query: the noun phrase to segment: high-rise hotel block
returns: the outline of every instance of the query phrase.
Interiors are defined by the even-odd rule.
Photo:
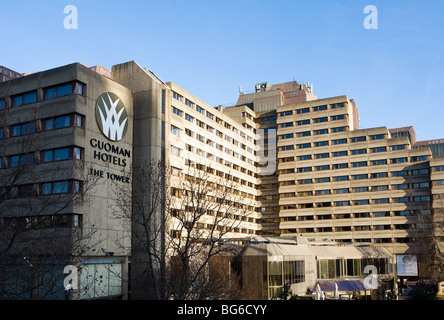
[[[440,145],[439,141],[432,143],[417,143],[413,128],[360,128],[358,109],[355,102],[344,95],[319,99],[313,93],[312,86],[294,81],[272,85],[265,83],[256,85],[253,92],[242,92],[235,106],[211,106],[173,82],[165,82],[133,61],[113,66],[111,71],[101,67],[88,68],[79,63],[24,76],[8,71],[0,85],[1,143],[0,166],[1,182],[8,195],[3,198],[0,225],[3,231],[15,226],[22,226],[39,237],[49,230],[82,230],[95,229],[94,246],[84,253],[85,270],[98,271],[111,264],[115,266],[114,273],[125,279],[130,258],[130,237],[124,223],[115,219],[116,185],[132,190],[131,166],[140,166],[152,160],[161,161],[170,167],[172,178],[181,180],[191,168],[206,172],[209,176],[237,184],[236,194],[243,198],[236,205],[248,211],[248,215],[237,218],[241,221],[226,237],[239,238],[255,235],[291,237],[301,235],[314,240],[330,239],[338,243],[368,244],[385,247],[393,254],[420,253],[419,238],[433,230],[435,239],[441,240],[442,234],[435,224],[442,213],[444,188],[444,158],[425,145]],[[44,199],[51,198],[65,200],[63,208],[40,211],[34,206],[38,219],[28,219],[29,211],[21,210],[19,204],[31,203],[25,199]],[[105,291],[89,291],[89,297],[126,295],[111,272],[105,276],[113,284]],[[72,195],[85,193],[81,202],[66,202]],[[15,172],[20,172],[13,181],[6,180]],[[61,232],[68,243],[71,233]],[[172,236],[181,236],[174,230],[168,230]]]

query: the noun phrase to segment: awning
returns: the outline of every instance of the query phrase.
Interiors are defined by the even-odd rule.
[[[315,292],[318,283],[320,287],[323,292],[334,292],[335,290],[335,283],[337,283],[338,287],[338,291],[360,291],[371,290],[367,288],[366,288],[364,284],[364,279],[359,279],[355,280],[318,280],[313,288],[310,289],[310,292]],[[378,284],[381,285],[384,283],[382,281],[378,280]]]

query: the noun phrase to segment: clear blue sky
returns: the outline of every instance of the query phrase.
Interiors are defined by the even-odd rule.
[[[164,81],[173,81],[211,105],[235,103],[240,85],[245,90],[252,90],[255,84],[261,82],[277,83],[295,80],[313,83],[317,98],[346,95],[356,101],[360,110],[361,128],[384,126],[389,128],[413,125],[420,140],[444,138],[444,105],[441,93],[444,88],[444,63],[443,59],[444,39],[444,1],[438,0],[373,0],[313,0],[307,1],[219,0],[114,1],[54,0],[27,1],[17,0],[0,2],[0,17],[1,43],[0,64],[20,72],[35,72],[75,62],[81,62],[89,66],[100,65],[110,68],[115,64],[133,60],[153,71]],[[78,30],[66,30],[63,26],[65,5],[75,5],[78,10]],[[378,30],[368,30],[363,26],[365,5],[375,5],[378,10]]]

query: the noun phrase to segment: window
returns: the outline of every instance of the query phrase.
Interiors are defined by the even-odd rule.
[[[297,126],[306,125],[310,124],[310,120],[308,119],[304,120],[302,120],[296,121]],[[282,125],[281,126],[282,128]]]
[[[74,126],[81,127],[83,127],[83,117],[82,115],[74,114],[69,114],[71,115],[66,115],[49,118],[43,120],[43,130],[48,131],[63,128]]]
[[[444,171],[444,165],[439,166],[433,167],[433,171],[436,172]]]
[[[367,152],[367,150],[365,149],[354,149],[356,150],[351,150],[351,155],[353,155],[366,154]]]
[[[339,189],[334,189],[334,194],[342,194],[349,193],[349,189],[347,188],[341,188]]]
[[[183,102],[183,97],[177,93],[175,92],[173,92],[173,98],[174,98],[179,101]]]
[[[297,149],[300,149],[311,148],[311,143],[305,143],[303,144],[299,144],[297,145]]]
[[[332,152],[332,156],[335,157],[347,156],[347,151],[342,151],[338,152]]]
[[[386,172],[379,172],[377,173],[372,173],[371,176],[372,179],[380,178],[384,178],[388,177],[388,173]]]
[[[390,212],[385,211],[383,212],[374,212],[373,215],[375,217],[386,217],[390,216]]]
[[[312,183],[312,179],[301,179],[303,180],[299,180],[298,179],[297,184],[310,184]]]
[[[294,150],[294,145],[287,145],[289,146],[284,146],[280,147],[280,151],[283,151]]]
[[[171,126],[171,133],[177,136],[180,136],[180,131],[182,131],[178,128],[172,125]]]
[[[298,114],[302,114],[310,112],[310,109],[308,108],[305,108],[301,109],[297,109],[296,112]]]
[[[385,204],[389,203],[389,199],[387,198],[384,198],[380,199],[374,199],[373,202],[375,204]]]
[[[279,115],[280,117],[287,116],[289,116],[293,114],[293,111],[292,110],[288,110],[290,111],[280,112]]]
[[[386,151],[386,147],[376,147],[374,148],[370,148],[370,152],[373,153],[385,152]]]
[[[356,162],[352,163],[352,167],[363,167],[367,166],[367,161],[362,161],[360,162]]]
[[[320,117],[322,118],[317,118],[313,119],[313,123],[321,123],[326,122],[328,121],[328,117]]]
[[[331,109],[342,108],[344,107],[344,103],[337,103],[335,104],[331,104]]]
[[[332,165],[332,169],[341,169],[348,168],[348,164],[346,163],[343,163],[339,164],[334,164]]]
[[[297,172],[300,173],[306,172],[310,172],[312,171],[312,167],[306,167],[302,168],[297,168]]]
[[[393,177],[398,176],[407,176],[408,174],[409,173],[405,170],[400,170],[402,171],[395,171],[391,172]]]
[[[410,211],[408,210],[405,210],[401,211],[395,211],[394,214],[396,216],[408,216],[410,215]]]
[[[355,205],[367,205],[369,204],[369,200],[354,200],[353,203]]]
[[[430,199],[430,196],[414,196],[413,199],[414,202],[425,202],[430,201],[431,197]]]
[[[330,182],[330,178],[328,177],[323,177],[321,178],[316,178],[316,183],[323,183]]]
[[[312,159],[311,155],[304,155],[300,156],[297,156],[297,160],[302,161],[306,160],[310,160]]]
[[[333,178],[333,181],[337,182],[340,181],[348,181],[349,179],[349,177],[347,176],[337,176]]]
[[[316,190],[315,193],[315,195],[329,195],[331,193],[330,190]]]
[[[387,164],[387,160],[386,159],[382,159],[380,160],[372,160],[371,163],[372,166],[380,165],[384,165]]]
[[[394,146],[390,146],[390,149],[391,151],[404,150],[406,149],[406,145],[396,145]]]
[[[320,171],[329,170],[330,168],[330,166],[328,165],[323,165],[321,166],[316,166],[315,169],[316,171]]]
[[[416,169],[411,171],[412,175],[417,175],[428,174],[429,172],[429,170],[427,169]]]
[[[31,92],[19,95],[14,96],[12,99],[12,106],[15,107],[16,107],[32,103],[37,102],[37,91],[33,91]]]
[[[41,188],[43,196],[44,195],[58,194],[73,193],[77,193],[81,191],[81,182],[76,180],[72,181],[65,180],[65,181],[50,182],[44,183],[43,183]]]
[[[391,163],[393,164],[398,163],[403,163],[407,162],[407,158],[405,157],[401,157],[403,158],[399,158],[391,159]]]
[[[345,132],[347,128],[348,127],[335,127],[337,128],[332,128],[331,131],[332,133]]]
[[[13,137],[30,134],[36,132],[36,127],[34,122],[29,122],[27,123],[21,124],[12,126],[12,135]]]
[[[395,190],[401,190],[408,189],[409,185],[406,183],[402,184],[398,184],[392,185],[392,189]]]
[[[10,156],[9,159],[9,167],[11,168],[24,166],[33,165],[34,163],[34,153],[30,153],[26,154],[23,154]]]
[[[320,159],[327,158],[329,157],[329,153],[324,153],[320,154],[316,154],[315,157],[316,159]]]
[[[196,109],[199,113],[204,114],[205,113],[204,109],[197,105],[196,104]]]
[[[377,186],[373,186],[372,188],[372,191],[384,191],[388,190],[388,186],[386,185],[381,185]]]
[[[347,139],[335,139],[337,140],[332,140],[332,145],[345,144],[347,143]]]
[[[328,134],[328,129],[321,129],[319,130],[315,130],[314,129],[313,134],[316,135]]]
[[[291,127],[293,126],[293,122],[289,122],[285,123],[281,123],[280,125],[280,128],[284,128]]]
[[[413,188],[417,189],[420,188],[428,188],[430,187],[430,183],[428,182],[423,182],[419,183],[415,183],[413,184]]]
[[[75,94],[83,95],[84,84],[83,84],[79,82],[71,82],[73,83],[68,83],[59,85],[57,86],[46,88],[44,90],[44,99],[51,99],[53,98]]]
[[[68,160],[70,159],[81,160],[82,156],[82,149],[78,147],[65,147],[67,148],[62,148],[50,150],[43,151],[43,162],[50,162]]]
[[[348,206],[350,205],[350,201],[336,201],[335,204],[335,206]]]
[[[294,137],[292,133],[290,134],[281,135],[280,134],[279,139],[283,140],[281,139],[290,139]]]
[[[426,161],[428,160],[428,157],[426,156],[413,156],[415,157],[411,157],[411,162]]]
[[[187,114],[185,114],[185,119],[191,122],[194,122],[194,118],[191,116]]]
[[[297,133],[297,137],[301,137],[310,136],[310,131],[305,131],[303,132],[299,132]]]
[[[215,118],[214,117],[214,115],[207,111],[206,114],[207,117],[211,119]]]
[[[350,138],[350,142],[353,143],[366,141],[366,137],[364,136],[359,136],[361,137],[356,137]]]
[[[369,188],[367,187],[354,187],[356,188],[352,188],[352,191],[355,193],[364,192],[368,192],[369,190]]]
[[[171,154],[175,156],[180,156],[180,149],[178,147],[172,146],[171,147]]]
[[[356,175],[352,175],[352,180],[356,180],[367,179],[368,177],[368,175],[366,174],[360,174]]]
[[[370,140],[378,140],[383,139],[385,138],[385,134],[378,134],[376,135],[370,135]]]
[[[316,147],[328,146],[329,144],[329,142],[327,141],[322,141],[318,142],[315,142],[314,145]]]
[[[409,202],[409,197],[397,197],[393,198],[393,203],[404,203]]]
[[[180,110],[174,107],[172,107],[173,114],[175,114],[179,116],[180,117],[182,117],[183,112]]]
[[[0,99],[0,110],[4,110],[6,107],[6,100],[4,99]]]
[[[322,105],[324,106],[317,106],[313,107],[313,111],[315,112],[318,111],[322,111],[327,110],[327,105]]]
[[[331,116],[331,119],[332,121],[341,120],[345,119],[345,115],[334,115],[336,116]]]

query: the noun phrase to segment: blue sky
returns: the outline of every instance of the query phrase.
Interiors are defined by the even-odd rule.
[[[240,85],[246,91],[253,89],[255,84],[262,82],[277,83],[295,80],[312,83],[318,98],[346,95],[356,101],[360,110],[361,128],[385,126],[390,128],[414,125],[419,140],[444,138],[443,111],[444,104],[440,94],[444,87],[444,22],[442,18],[444,1],[438,0],[411,1],[379,0],[328,0],[294,1],[232,0],[213,1],[186,0],[140,1],[136,0],[118,1],[51,0],[29,1],[16,0],[0,2],[0,17],[1,43],[0,64],[20,72],[35,72],[79,61],[89,66],[100,65],[110,68],[115,64],[133,60],[153,71],[164,81],[173,81],[211,105],[236,103]],[[66,30],[62,24],[66,16],[63,11],[65,5],[75,5],[78,10],[78,30]],[[374,5],[378,10],[378,30],[368,30],[363,26],[366,5]]]

